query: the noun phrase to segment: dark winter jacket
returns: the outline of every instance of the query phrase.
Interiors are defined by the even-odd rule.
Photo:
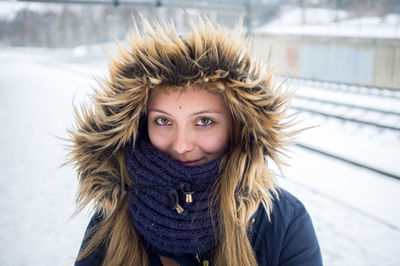
[[[279,195],[279,199],[275,198],[270,222],[262,205],[261,205],[251,219],[250,223],[249,238],[260,266],[318,266],[322,265],[322,259],[320,249],[310,217],[303,205],[297,198],[285,190],[281,189]],[[206,253],[197,257],[192,255],[178,257],[165,254],[153,254],[148,251],[149,266],[162,266],[159,255],[170,257],[182,266],[205,265],[212,265],[212,260]],[[105,251],[100,247],[90,256],[76,263],[75,266],[90,266],[101,265],[102,259]],[[88,227],[89,228],[96,224],[100,219],[95,215],[91,220]]]

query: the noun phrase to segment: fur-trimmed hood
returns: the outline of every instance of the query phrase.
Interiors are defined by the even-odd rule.
[[[137,138],[140,125],[146,116],[148,98],[161,88],[212,87],[219,90],[225,95],[233,121],[240,129],[232,145],[246,156],[245,165],[252,164],[251,159],[261,153],[279,164],[281,151],[290,134],[285,130],[289,124],[282,123],[287,107],[288,96],[273,84],[271,69],[260,61],[251,59],[248,42],[238,32],[231,34],[200,21],[199,26],[192,26],[191,34],[180,36],[171,24],[166,30],[160,26],[145,26],[145,34],[136,30],[131,32],[127,38],[128,47],[118,45],[118,54],[112,57],[109,68],[109,77],[102,82],[96,91],[91,105],[77,111],[75,127],[69,131],[71,144],[69,161],[76,166],[79,181],[78,202],[81,208],[93,202],[95,210],[108,214],[113,212],[126,192],[126,188],[132,184],[125,167],[124,148]],[[244,186],[245,182],[239,181],[237,186]]]

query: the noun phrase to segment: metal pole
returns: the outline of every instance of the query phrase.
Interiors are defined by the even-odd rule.
[[[251,35],[252,30],[251,23],[251,0],[247,0],[246,3],[245,8],[246,12],[245,17],[245,22],[247,31],[247,35]]]

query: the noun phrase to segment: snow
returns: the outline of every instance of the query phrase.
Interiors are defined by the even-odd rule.
[[[342,121],[335,119],[323,119],[317,115],[302,113],[301,118],[308,123],[303,125],[314,128],[304,131],[299,137],[298,142],[314,148],[358,162],[400,176],[400,166],[396,158],[400,158],[400,133],[395,131],[384,129]],[[371,107],[381,110],[396,112],[400,113],[400,98],[386,97],[378,95],[363,95],[341,91],[335,91],[316,86],[316,87],[292,84],[297,88],[296,95],[303,96],[340,103],[346,103],[358,106]],[[293,101],[293,106],[305,108],[336,115],[375,123],[388,126],[400,126],[400,115],[384,114],[371,111],[361,110],[329,104],[325,104],[298,99],[295,97]],[[393,92],[399,95],[400,92]]]
[[[64,142],[56,137],[66,137],[66,127],[72,123],[72,98],[79,98],[92,81],[87,77],[82,77],[64,69],[43,63],[49,56],[46,51],[2,49],[0,53],[0,119],[2,126],[0,133],[0,176],[1,180],[0,197],[1,226],[0,233],[0,265],[71,265],[78,250],[88,217],[84,214],[72,219],[76,189],[76,175],[70,167],[60,167],[65,160]]]
[[[302,9],[302,8],[285,7],[281,9],[281,14],[279,18],[272,21],[269,25],[275,25],[279,26],[286,25],[302,24],[303,20],[308,22],[310,24],[319,24],[323,23],[324,24],[331,23],[336,17],[341,20],[347,18],[347,13],[343,11],[339,10],[339,11],[323,8],[306,8]]]
[[[378,17],[370,17],[350,18],[349,14],[342,10],[319,8],[306,8],[302,9],[297,7],[287,7],[281,9],[281,13],[279,17],[273,20],[269,23],[260,27],[253,29],[254,33],[288,34],[305,35],[355,37],[370,38],[400,38],[400,14],[388,14],[382,18]]]
[[[96,84],[94,77],[106,74],[106,62],[103,48],[91,49],[81,47],[74,50],[57,49],[7,48],[0,49],[0,120],[3,126],[0,132],[0,184],[0,265],[71,265],[77,253],[90,215],[84,212],[72,218],[77,183],[75,171],[69,166],[61,166],[66,157],[65,142],[59,138],[66,137],[66,130],[71,127],[73,119],[72,103],[84,100]],[[391,266],[400,265],[399,247],[400,235],[400,217],[397,206],[400,199],[400,181],[340,162],[293,146],[292,160],[287,160],[292,166],[283,168],[284,177],[277,178],[280,184],[301,199],[309,211],[314,223],[323,254],[325,265],[386,265]],[[312,115],[303,114],[303,125],[321,125],[301,133],[297,140],[302,143],[372,163],[387,170],[399,171],[395,161],[399,156],[399,135],[390,131],[378,131],[369,127],[355,127],[350,123],[342,123]],[[370,98],[362,104],[368,105],[382,98]],[[308,94],[299,88],[298,92]],[[321,91],[318,97],[325,97]]]
[[[324,85],[318,84],[310,85],[304,84],[292,83],[292,85],[296,90],[296,95],[310,97],[320,99],[326,99],[331,101],[335,101],[343,103],[379,109],[385,111],[394,111],[400,113],[400,109],[399,100],[395,98],[400,98],[400,90],[396,91],[389,92],[388,97],[373,97],[363,94],[358,91],[353,91],[349,92],[350,88],[348,87],[340,91],[336,91],[331,88],[324,89]],[[372,90],[367,88],[368,91]],[[382,90],[380,93],[382,94]]]
[[[398,255],[400,250],[398,245],[400,238],[400,234],[398,229],[396,230],[376,219],[361,211],[346,202],[348,198],[339,198],[346,193],[340,193],[343,188],[341,186],[337,191],[341,194],[330,197],[325,194],[325,191],[321,191],[306,185],[306,181],[299,182],[301,178],[311,175],[316,174],[312,171],[307,173],[300,173],[293,169],[294,176],[280,179],[280,184],[298,197],[308,209],[318,236],[324,261],[324,265],[335,266],[365,266],[388,265],[392,266],[399,265],[400,259]],[[319,177],[324,180],[333,180],[334,174],[329,174],[329,170],[336,169],[330,167],[336,167],[343,168],[344,166],[317,156],[301,151],[301,157],[308,158],[304,160],[306,164],[303,167],[319,165]],[[360,187],[360,183],[355,184],[344,182],[343,186],[349,186],[348,190]],[[392,212],[395,208],[395,202],[387,201],[384,206],[391,205]],[[332,191],[337,186],[330,188],[326,185],[327,189]],[[359,202],[369,198],[360,197]],[[378,192],[381,196],[386,192]],[[354,192],[350,190],[350,195]],[[362,184],[367,183],[363,180]],[[352,175],[347,177],[351,179]]]

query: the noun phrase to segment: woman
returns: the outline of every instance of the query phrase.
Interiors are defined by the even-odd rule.
[[[145,35],[134,31],[128,38],[129,48],[119,47],[119,55],[113,58],[110,67],[110,77],[95,94],[93,108],[85,108],[77,118],[76,128],[70,132],[72,141],[71,160],[77,167],[79,182],[78,202],[81,209],[92,202],[95,213],[90,223],[75,265],[308,265],[322,265],[319,246],[310,218],[302,204],[291,194],[278,188],[265,162],[269,158],[279,165],[281,152],[291,134],[287,129],[290,125],[283,122],[289,97],[273,86],[270,70],[259,61],[251,60],[246,43],[238,33],[231,35],[200,20],[199,26],[192,26],[192,32],[180,37],[171,25],[167,31],[158,26],[148,26]]]

